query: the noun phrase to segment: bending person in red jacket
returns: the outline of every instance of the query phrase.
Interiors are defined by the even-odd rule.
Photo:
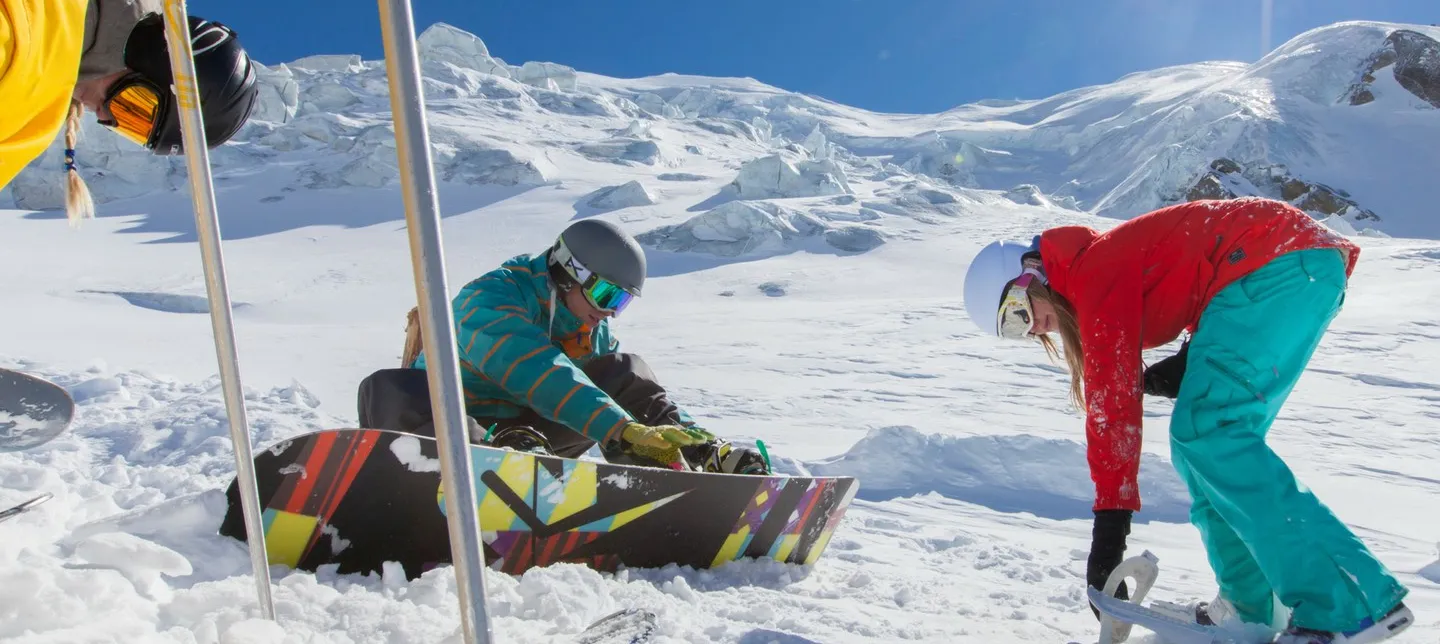
[[[1101,588],[1122,558],[1133,512],[1141,508],[1137,482],[1145,385],[1141,353],[1190,332],[1184,363],[1170,424],[1172,459],[1192,498],[1191,518],[1201,534],[1223,598],[1244,621],[1285,629],[1277,643],[1322,644],[1387,639],[1414,621],[1402,600],[1408,592],[1361,542],[1309,489],[1300,486],[1285,463],[1264,442],[1267,432],[1341,304],[1359,248],[1282,201],[1247,199],[1188,202],[1144,214],[1103,233],[1085,227],[1065,226],[1044,231],[1031,243],[995,242],[981,250],[967,270],[964,297],[969,316],[985,331],[1010,339],[1039,341],[1052,356],[1061,354],[1049,333],[1059,333],[1072,378],[1070,395],[1085,412],[1088,461],[1096,490],[1095,523],[1086,583]],[[1288,625],[1274,624],[1273,596],[1290,610]],[[1196,619],[1209,621],[1203,606]]]

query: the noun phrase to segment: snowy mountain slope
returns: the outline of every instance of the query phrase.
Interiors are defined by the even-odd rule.
[[[1117,223],[1076,209],[1117,188],[1055,188],[1096,168],[1074,161],[1100,143],[1136,151],[1163,145],[1188,105],[1224,103],[1214,86],[1244,84],[1245,66],[1224,63],[1150,72],[1038,102],[971,105],[939,115],[878,115],[741,80],[674,76],[617,81],[540,65],[516,68],[488,56],[479,40],[442,27],[426,39],[448,266],[451,291],[510,255],[542,250],[568,221],[595,215],[646,238],[651,269],[645,297],[614,323],[623,348],[645,355],[680,403],[715,432],[739,441],[764,440],[783,470],[858,475],[863,490],[825,556],[811,568],[743,561],[711,572],[669,568],[604,575],[570,564],[487,578],[499,642],[566,642],[591,621],[626,605],[658,610],[665,642],[1094,642],[1099,630],[1081,594],[1090,528],[1082,421],[1065,402],[1066,374],[1034,347],[993,342],[965,320],[958,284],[968,258],[992,237],[1025,238],[1050,225]],[[33,371],[66,385],[81,405],[74,430],[48,447],[0,457],[0,508],[50,491],[56,498],[0,526],[0,640],[22,642],[458,642],[453,570],[443,567],[416,581],[274,571],[279,625],[258,621],[244,546],[215,534],[232,466],[189,204],[178,167],[128,152],[101,160],[113,198],[77,232],[56,213],[0,212],[0,303],[0,365]],[[216,154],[218,201],[252,429],[257,447],[312,429],[354,424],[356,384],[368,373],[397,364],[414,289],[389,143],[383,69],[343,55],[275,69],[269,116]],[[1440,241],[1360,237],[1363,255],[1344,309],[1271,433],[1273,446],[1410,587],[1419,622],[1395,644],[1433,643],[1440,632],[1440,520],[1436,520],[1440,359]],[[1148,399],[1141,485],[1146,505],[1130,537],[1130,554],[1153,550],[1163,571],[1152,597],[1208,600],[1215,588],[1168,457],[1168,402]],[[1373,104],[1312,108],[1328,120],[1270,125],[1330,141],[1345,109],[1354,135],[1414,148],[1413,131],[1387,130],[1409,113],[1434,121],[1434,110],[1393,106],[1382,86]],[[1308,34],[1317,41],[1271,59],[1273,77],[1300,78],[1309,51],[1354,52],[1360,65],[1385,33],[1368,22]],[[80,160],[104,154],[105,133],[92,133]],[[1397,179],[1377,168],[1345,167],[1380,184]],[[619,198],[596,205],[597,190],[634,183]],[[1401,220],[1377,207],[1380,230]],[[1138,629],[1131,642],[1160,644]],[[1328,91],[1332,79],[1298,84]],[[50,180],[30,168],[31,188]]]
[[[1440,49],[1440,28],[1350,21],[1302,33],[1255,63],[1211,62],[1153,70],[1039,100],[979,102],[932,115],[879,114],[789,92],[748,79],[719,79],[672,74],[640,79],[613,79],[541,62],[515,66],[489,56],[481,39],[452,27],[437,24],[419,37],[439,175],[446,182],[532,187],[562,182],[571,163],[676,169],[698,161],[728,160],[718,180],[736,179],[735,164],[779,154],[791,163],[824,162],[827,175],[902,180],[1002,191],[1030,183],[1057,205],[1122,219],[1205,191],[1195,191],[1213,164],[1222,159],[1247,169],[1245,182],[1224,182],[1232,193],[1283,197],[1321,216],[1338,214],[1355,227],[1406,237],[1440,238],[1427,179],[1440,160],[1440,117],[1425,96],[1440,95]],[[263,101],[255,120],[213,156],[221,181],[280,163],[295,174],[280,190],[382,186],[395,182],[383,64],[353,56],[314,56],[262,70]],[[89,122],[78,160],[103,202],[146,194],[158,186],[183,188],[183,165],[178,159],[156,159],[122,144],[102,127]],[[6,189],[19,208],[56,208],[62,197],[57,147]],[[1357,106],[1351,96],[1363,88],[1369,100]],[[842,179],[820,194],[845,192]],[[1394,63],[1397,45],[1410,55]]]

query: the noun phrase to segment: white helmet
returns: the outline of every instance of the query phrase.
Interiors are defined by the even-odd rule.
[[[965,275],[963,297],[968,315],[981,330],[996,336],[1000,335],[998,314],[1006,285],[1021,275],[1024,270],[1022,259],[1025,254],[1038,250],[1038,237],[1036,242],[1028,244],[1016,241],[995,241],[984,247],[972,260]]]

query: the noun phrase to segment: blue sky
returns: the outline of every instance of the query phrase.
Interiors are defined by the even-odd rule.
[[[931,113],[984,98],[1039,98],[1077,87],[1108,82],[1131,72],[1203,60],[1256,60],[1267,42],[1271,49],[1307,29],[1342,20],[1360,19],[1427,24],[1440,23],[1438,0],[1270,0],[1268,40],[1261,0],[433,0],[412,0],[418,32],[434,22],[446,22],[481,36],[493,54],[514,65],[530,60],[558,62],[584,71],[619,77],[636,77],[668,72],[718,76],[749,76],[772,85],[882,112]],[[374,0],[188,0],[189,12],[231,24],[256,59],[270,65],[307,55],[354,53],[371,60],[384,57]]]

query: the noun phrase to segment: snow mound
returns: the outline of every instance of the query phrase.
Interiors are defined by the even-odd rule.
[[[555,91],[576,89],[576,70],[570,67],[555,63],[530,61],[523,64],[516,75],[517,79],[527,84]]]
[[[289,66],[282,64],[272,68],[256,63],[257,81],[260,96],[252,116],[253,121],[285,123],[295,116],[299,106],[299,94],[300,88],[295,75],[290,68],[301,61],[297,61]]]
[[[794,249],[800,241],[818,237],[834,249],[846,252],[865,252],[883,244],[886,236],[877,229],[865,226],[829,222],[813,214],[801,212],[770,202],[758,201],[732,201],[720,205],[681,224],[661,227],[636,236],[641,243],[663,251],[705,253],[725,257],[783,253]]]
[[[580,153],[592,159],[612,163],[625,164],[660,165],[666,161],[660,147],[656,141],[635,137],[618,136],[602,141],[583,144],[576,148]]]
[[[1321,223],[1344,236],[1355,236],[1359,234],[1353,225],[1338,215],[1333,215],[1321,220]]]
[[[810,197],[854,193],[848,183],[845,173],[838,163],[828,160],[802,160],[792,164],[777,153],[749,161],[743,165],[737,177],[727,188],[740,199],[756,199]]]
[[[670,119],[680,119],[685,117],[684,113],[677,107],[669,103],[660,95],[650,92],[641,92],[630,97],[631,101],[641,110],[652,116]]]
[[[886,237],[879,229],[867,226],[851,225],[835,225],[827,228],[822,234],[823,240],[832,247],[844,252],[855,253],[865,252],[877,248],[885,243]]]
[[[1435,583],[1440,584],[1440,558],[1437,558],[1437,560],[1421,568],[1418,572],[1419,576]],[[1440,557],[1440,541],[1436,543],[1437,557]]]
[[[861,201],[859,216],[863,219],[879,219],[882,213],[909,218],[928,224],[940,223],[936,216],[943,218],[953,218],[961,213],[961,200],[953,193],[922,181],[909,180],[874,191],[875,196],[881,199]]]
[[[582,197],[581,202],[592,209],[602,212],[636,206],[651,205],[656,203],[655,199],[640,182],[633,180],[624,184],[600,188]]]
[[[657,175],[657,179],[664,181],[692,182],[699,181],[704,181],[708,179],[706,176],[692,173],[676,172],[678,173],[662,173]]]
[[[437,164],[437,169],[444,181],[472,184],[490,184],[506,186],[536,186],[550,184],[558,172],[544,157],[500,148],[472,148],[458,150],[453,156],[442,156]]]
[[[959,437],[923,434],[911,426],[893,426],[872,430],[843,455],[808,465],[812,474],[824,476],[855,476],[864,482],[858,496],[868,500],[883,500],[933,493],[981,505],[998,511],[1028,513],[1055,520],[1090,518],[1093,494],[1084,444],[1072,441],[1040,438],[1028,435]],[[1143,518],[1176,523],[1187,523],[1190,502],[1187,490],[1167,461],[1154,454],[1143,455],[1139,480],[1144,507]]]
[[[461,68],[474,70],[484,73],[509,78],[515,77],[511,67],[500,60],[491,57],[485,44],[479,37],[444,23],[435,23],[421,33],[417,39],[417,45],[421,59],[425,64],[448,63]]]
[[[313,55],[297,59],[287,64],[290,68],[321,72],[342,72],[349,73],[361,71],[363,67],[361,57],[357,55]]]
[[[957,140],[933,132],[902,144],[892,159],[904,172],[925,175],[956,187],[975,187],[979,185],[974,175],[975,171],[986,158],[985,152],[977,145],[969,141]]]
[[[1021,205],[1029,205],[1047,207],[1054,206],[1038,187],[1032,184],[1021,184],[1005,192],[1003,196],[1008,200]]]
[[[75,548],[75,555],[86,567],[109,568],[115,570],[132,583],[141,595],[158,598],[169,597],[169,590],[164,584],[162,576],[176,577],[187,576],[193,573],[191,563],[177,552],[148,540],[123,532],[100,533],[82,540]]]
[[[83,290],[79,292],[112,295],[120,298],[134,306],[159,312],[185,314],[210,314],[209,301],[206,296],[160,292]],[[251,308],[251,304],[245,302],[231,301],[231,309],[237,312]]]

